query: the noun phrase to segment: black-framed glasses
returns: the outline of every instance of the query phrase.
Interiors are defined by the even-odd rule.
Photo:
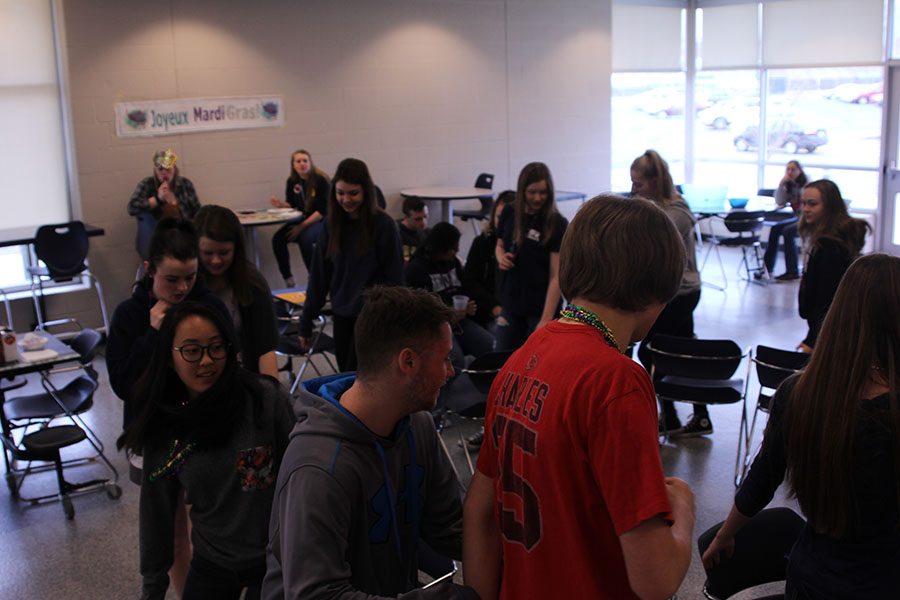
[[[206,345],[202,345],[194,343],[185,344],[180,347],[173,347],[173,350],[178,351],[183,359],[187,362],[194,363],[201,361],[205,352],[213,360],[221,360],[226,358],[228,349],[228,343],[223,341],[217,341]]]

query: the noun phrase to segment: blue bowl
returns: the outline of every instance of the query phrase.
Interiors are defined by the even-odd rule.
[[[748,198],[730,198],[728,201],[730,205],[733,209],[742,209],[746,207],[748,203]]]

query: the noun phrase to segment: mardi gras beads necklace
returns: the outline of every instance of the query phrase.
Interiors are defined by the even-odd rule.
[[[621,352],[613,334],[606,324],[594,313],[582,307],[569,302],[561,312],[561,316],[567,319],[589,325],[600,331],[608,345],[617,351]]]
[[[188,457],[195,448],[195,444],[191,442],[181,445],[178,439],[172,441],[169,453],[169,457],[165,463],[151,473],[148,477],[149,481],[153,482],[161,478],[176,474],[180,471]]]

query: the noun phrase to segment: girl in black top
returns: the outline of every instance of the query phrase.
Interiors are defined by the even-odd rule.
[[[208,205],[201,208],[194,221],[199,237],[200,267],[210,289],[225,305],[232,317],[239,341],[240,358],[243,366],[250,371],[267,375],[277,379],[278,375],[275,351],[278,343],[277,323],[270,288],[261,274],[246,258],[243,230],[237,217],[232,210],[220,206]]]
[[[561,298],[558,279],[560,246],[568,221],[556,211],[553,181],[549,168],[544,163],[534,162],[526,165],[520,172],[514,206],[507,206],[501,214],[495,253],[499,269],[504,272],[500,296],[502,312],[498,325],[498,349],[517,349],[533,331],[554,318],[558,311]]]
[[[136,395],[142,410],[119,440],[119,447],[143,451],[145,460],[140,503],[140,562],[143,581],[142,598],[163,600],[169,581],[165,571],[171,566],[176,507],[183,492],[190,506],[193,552],[182,600],[209,598],[237,599],[246,586],[246,598],[258,598],[264,573],[269,517],[277,472],[294,420],[286,392],[273,379],[249,373],[238,365],[232,328],[225,317],[201,303],[186,302],[170,309],[163,322],[158,342]]]
[[[292,153],[290,174],[286,182],[285,199],[271,198],[271,204],[277,208],[293,208],[303,213],[302,220],[285,224],[274,235],[272,241],[273,251],[281,274],[288,288],[296,286],[292,273],[287,243],[294,242],[298,244],[304,263],[309,271],[314,245],[324,226],[330,186],[327,175],[316,167],[310,153],[301,149]]]
[[[484,327],[493,330],[502,309],[497,295],[498,289],[497,281],[498,277],[495,249],[497,241],[500,215],[505,207],[515,201],[515,192],[507,190],[499,194],[492,207],[491,214],[481,234],[473,240],[468,253],[463,273],[463,282],[470,296],[476,303],[477,309],[473,319]]]
[[[807,336],[797,347],[804,352],[811,352],[816,343],[819,329],[844,273],[863,248],[866,234],[870,227],[865,221],[850,217],[838,186],[829,180],[819,180],[806,185],[801,194],[802,211],[798,228],[804,243],[805,266],[799,289],[799,312],[801,317],[807,320],[809,328]]]
[[[736,496],[732,510],[702,559],[707,569],[730,557],[734,551],[734,536],[747,521],[770,502],[777,487],[785,478],[808,521],[791,551],[787,574],[786,598],[900,598],[900,452],[900,404],[897,391],[900,384],[900,258],[874,254],[857,259],[846,272],[822,326],[820,339],[804,372],[783,383],[775,395],[762,447]]]
[[[403,263],[399,233],[395,221],[377,206],[375,187],[367,166],[360,160],[348,157],[339,164],[332,182],[326,226],[316,243],[305,302],[298,328],[302,347],[308,348],[311,341],[313,319],[317,317],[328,296],[331,300],[335,350],[338,366],[343,371],[355,371],[356,361],[354,346],[353,329],[362,306],[362,290],[377,284],[403,285]]]

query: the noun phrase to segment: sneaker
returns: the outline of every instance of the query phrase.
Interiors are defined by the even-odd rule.
[[[295,281],[293,277],[290,277],[285,279],[285,287],[288,288],[294,288],[295,286]]]
[[[669,432],[670,437],[695,437],[713,434],[713,429],[710,419],[705,417],[699,418],[692,416],[686,425],[678,430]]]
[[[666,435],[667,433],[670,435],[675,431],[682,429],[682,425],[680,421],[677,416],[673,419],[666,419],[664,428],[664,422],[661,418],[659,421],[658,430],[659,435]]]
[[[775,280],[779,282],[787,282],[796,280],[800,279],[800,275],[797,273],[786,272],[782,274],[775,277]]]
[[[483,443],[484,433],[484,429],[482,428],[478,433],[474,434],[466,439],[466,448],[471,451],[479,450]],[[459,443],[460,447],[463,444]]]

